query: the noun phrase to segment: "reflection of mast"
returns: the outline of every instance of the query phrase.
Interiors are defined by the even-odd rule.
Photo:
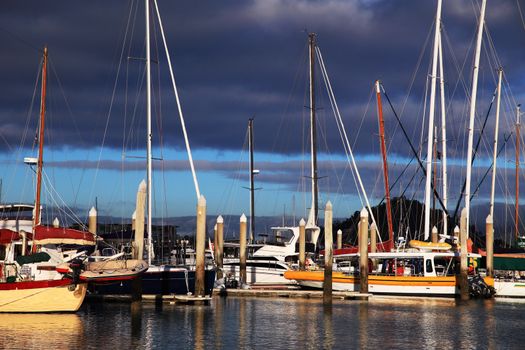
[[[309,75],[310,97],[310,121],[311,151],[311,168],[312,190],[312,202],[311,213],[309,216],[309,225],[316,225],[318,216],[318,187],[317,164],[317,151],[316,128],[316,118],[315,95],[314,87],[315,57],[315,33],[309,33]]]
[[[515,186],[516,191],[515,192],[515,238],[517,242],[519,235],[519,179],[520,157],[520,105],[518,104],[516,108],[516,163]]]
[[[390,189],[388,175],[388,166],[387,159],[385,138],[384,123],[383,114],[380,91],[380,82],[376,80],[376,92],[379,126],[381,146],[383,165],[384,183],[385,189],[386,209],[388,228],[389,241],[390,247],[386,248],[388,252],[392,249],[393,241],[393,227],[391,206],[390,197]]]
[[[41,198],[42,170],[43,166],[43,151],[44,137],[46,98],[47,70],[47,47],[44,47],[42,70],[41,102],[40,115],[39,138],[39,149],[37,165],[37,178],[36,189],[35,214],[33,224],[33,239],[32,252],[35,253],[37,245],[35,244],[36,240],[36,226],[40,224],[41,212],[40,214]]]

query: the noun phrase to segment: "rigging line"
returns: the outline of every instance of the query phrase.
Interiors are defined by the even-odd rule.
[[[392,184],[389,189],[391,191],[393,191],[394,188],[398,182],[403,176],[406,171],[410,166],[415,158],[415,156],[413,156],[410,160],[405,166],[402,171],[398,176],[396,179]],[[379,203],[378,205],[381,205],[384,201],[386,198],[386,196],[383,196],[383,197]]]
[[[494,162],[492,161],[490,166],[487,169],[476,188],[471,196],[471,199],[476,195],[478,190],[479,190],[485,179],[494,166]],[[510,132],[509,134],[505,136],[503,143],[497,153],[496,157],[498,157],[500,153],[504,150],[506,144],[513,134],[513,132]]]
[[[381,85],[382,91],[385,96],[390,107],[395,117],[398,122],[405,137],[408,142],[411,149],[418,162],[420,170],[426,175],[426,171],[424,166],[416,150],[408,136],[408,135],[397,113],[394,108],[388,95],[382,83]],[[431,182],[431,187],[435,196],[442,208],[448,216],[449,215],[448,211],[445,207],[440,196],[432,183]]]
[[[127,36],[131,17],[132,11],[132,7],[130,7],[130,11],[128,15],[128,19],[126,27],[125,35],[122,46],[121,53],[117,70],[117,74],[114,82],[113,89],[110,102],[110,105],[106,119],[106,124],[104,130],[101,147],[98,158],[97,165],[95,171],[93,183],[89,196],[89,202],[91,202],[93,195],[98,174],[100,167],[101,158],[105,143],[109,125],[111,115],[113,107],[113,103],[115,99],[118,80],[119,74],[121,67],[122,63],[122,59],[124,52],[125,47],[125,43]]]
[[[377,224],[374,216],[363,184],[353,154],[343,122],[333,91],[326,69],[322,55],[318,46],[317,45],[316,51],[322,70],[324,76],[325,74],[328,85],[328,90],[329,96],[333,99],[337,114],[333,116],[336,118],[336,122],[339,122],[345,138],[351,158],[351,159],[356,176],[359,182],[360,188],[365,199],[372,221],[377,227],[377,234],[379,238],[380,242],[382,242],[381,236],[379,231],[379,227]]]
[[[477,152],[478,154],[478,149],[482,139],[485,128],[487,124],[488,118],[494,102],[496,95],[497,91],[494,91],[494,93],[485,117],[481,130],[480,134],[477,140],[476,145],[474,148],[472,156],[471,164],[473,164],[476,158]],[[453,216],[452,217],[455,222],[457,215],[459,208],[460,205],[463,198],[464,192],[466,188],[466,179],[465,177],[461,190],[460,195],[456,204],[456,205]],[[472,200],[472,196],[471,194],[471,198]]]
[[[174,93],[176,99],[179,116],[182,127],[185,142],[194,183],[197,199],[201,197],[193,160],[187,133],[183,114],[178,92],[175,81],[173,70],[169,53],[165,36],[161,18],[156,0],[153,0],[155,7],[156,12],[159,23],[159,27],[161,31],[161,35],[163,40],[165,52],[167,60]]]

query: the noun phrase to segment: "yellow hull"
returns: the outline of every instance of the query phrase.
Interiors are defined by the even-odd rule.
[[[73,290],[70,290],[71,284],[54,287],[32,288],[0,290],[0,312],[21,312],[25,313],[46,312],[76,312],[80,307],[85,297],[87,288],[87,284],[83,283],[75,286]]]

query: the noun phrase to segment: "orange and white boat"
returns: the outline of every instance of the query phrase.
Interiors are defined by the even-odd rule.
[[[369,263],[370,269],[368,277],[368,283],[369,293],[376,294],[428,296],[440,296],[453,297],[460,294],[459,281],[456,277],[459,271],[460,259],[459,253],[450,251],[439,252],[424,251],[385,252],[369,254]],[[336,267],[332,275],[333,290],[358,292],[360,288],[359,269],[358,264],[359,254],[348,254],[345,259],[350,262],[347,271],[338,271]],[[296,280],[299,285],[309,288],[323,288],[324,270],[315,270],[313,271],[288,271],[284,273],[284,278]],[[475,254],[468,254],[473,258],[480,257]]]

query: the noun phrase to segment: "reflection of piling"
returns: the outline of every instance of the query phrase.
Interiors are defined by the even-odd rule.
[[[217,217],[217,240],[215,243],[217,249],[216,252],[217,275],[217,279],[219,279],[223,278],[223,241],[224,237],[223,233],[224,223],[222,216]]]
[[[325,266],[324,271],[323,296],[323,301],[325,305],[332,303],[332,276],[333,254],[332,217],[332,205],[330,201],[328,201],[325,208],[325,226],[324,230],[325,242],[325,247],[324,262]]]
[[[302,218],[299,223],[299,266],[300,270],[304,270],[306,265],[305,243],[306,239],[305,234],[305,222],[303,218]]]
[[[493,254],[494,252],[493,248],[494,240],[493,219],[491,215],[489,214],[486,219],[486,273],[487,277],[494,277],[493,258],[494,258]]]
[[[431,235],[432,243],[438,243],[438,230],[436,226],[433,226],[432,228]]]
[[[340,228],[337,232],[337,249],[342,249],[342,231]]]
[[[96,235],[97,231],[97,210],[93,207],[92,207],[89,212],[88,217],[88,228],[89,232],[95,235]]]
[[[240,260],[240,286],[245,285],[247,280],[246,269],[246,254],[247,250],[246,243],[246,239],[247,219],[244,213],[243,213],[240,219],[240,231],[239,236],[240,250],[239,254]]]
[[[363,208],[360,214],[360,221],[358,230],[359,240],[360,266],[360,293],[368,293],[368,213],[366,209],[367,208]]]
[[[467,224],[467,211],[465,207],[461,212],[460,227],[460,238],[461,252],[460,275],[460,286],[461,300],[468,300],[469,298],[468,276],[467,257],[467,235],[468,231]]]
[[[198,198],[197,212],[196,235],[196,247],[195,251],[196,255],[195,286],[195,296],[205,296],[205,246],[206,234],[205,230],[206,222],[206,198],[202,195]]]

